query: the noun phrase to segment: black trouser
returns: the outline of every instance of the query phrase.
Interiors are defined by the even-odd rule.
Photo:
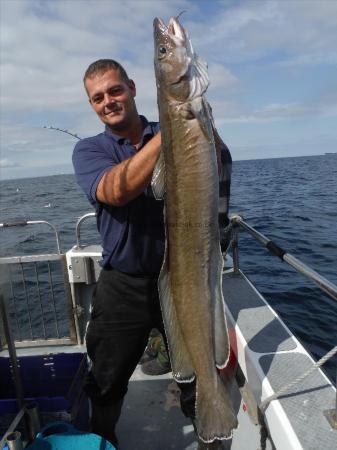
[[[157,278],[144,278],[127,275],[114,269],[102,269],[93,298],[91,318],[89,324],[86,337],[87,351],[92,365],[86,378],[84,388],[98,411],[99,405],[104,409],[110,405],[116,405],[112,415],[116,418],[115,423],[110,425],[113,428],[119,417],[115,410],[121,408],[122,400],[126,393],[129,380],[146,347],[151,329],[156,328],[165,336],[157,288]],[[181,392],[181,407],[185,415],[194,418],[195,392],[194,383],[183,383],[179,385]],[[96,426],[96,433],[100,434]]]

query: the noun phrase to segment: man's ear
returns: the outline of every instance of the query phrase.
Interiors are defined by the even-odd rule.
[[[85,90],[88,97],[88,101],[91,106],[92,106],[92,102],[89,96],[89,94],[85,84],[84,83]]]
[[[129,88],[133,94],[134,98],[136,95],[136,87],[134,81],[131,79],[129,79],[127,83],[127,84]]]

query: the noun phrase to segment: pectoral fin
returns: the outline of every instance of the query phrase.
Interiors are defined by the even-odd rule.
[[[209,113],[208,105],[206,101],[204,100],[202,96],[200,96],[193,99],[190,103],[190,111],[198,121],[200,127],[207,140],[210,142],[214,141],[212,126]]]

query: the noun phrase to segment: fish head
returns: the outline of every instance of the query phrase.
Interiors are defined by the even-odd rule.
[[[185,102],[203,94],[206,90],[208,86],[208,76],[206,64],[200,60],[194,51],[190,40],[186,31],[176,17],[172,17],[167,25],[159,18],[154,18],[154,47],[155,53],[154,60],[157,88],[159,92],[169,99],[181,102]]]

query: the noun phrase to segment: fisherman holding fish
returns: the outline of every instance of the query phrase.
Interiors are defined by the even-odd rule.
[[[166,83],[161,64],[165,57],[164,52],[171,51],[174,56],[190,58],[176,80],[174,88],[179,97],[179,83],[183,83],[183,89],[187,94],[187,100],[180,96],[177,123],[191,125],[191,129],[177,130],[177,139],[190,148],[196,144],[204,156],[207,146],[213,151],[212,164],[202,160],[196,150],[197,166],[207,168],[203,173],[193,169],[196,176],[207,177],[211,197],[216,184],[215,200],[210,197],[206,200],[211,207],[201,208],[214,214],[203,217],[198,227],[189,221],[189,216],[177,215],[167,216],[173,205],[167,202],[174,196],[184,209],[178,194],[165,185],[164,173],[174,177],[164,164],[169,162],[168,145],[172,138],[169,131],[173,123],[168,123],[159,103],[161,128],[157,122],[150,122],[138,113],[135,101],[136,86],[119,63],[113,60],[98,60],[89,66],[84,77],[84,84],[90,104],[105,127],[105,131],[97,136],[80,140],[74,149],[73,162],[77,181],[97,213],[97,226],[102,238],[102,270],[93,296],[91,315],[86,336],[86,342],[90,365],[84,388],[91,401],[91,430],[112,442],[117,447],[118,443],[115,431],[130,378],[146,347],[151,329],[155,328],[167,336],[174,377],[181,388],[181,406],[184,414],[191,418],[199,436],[199,449],[221,448],[221,440],[229,437],[237,423],[227,395],[215,368],[225,365],[228,355],[228,340],[218,276],[222,270],[218,226],[211,223],[215,213],[222,227],[228,224],[228,206],[231,166],[231,155],[213,126],[213,121],[203,118],[205,107],[209,118],[211,114],[206,103],[194,102],[194,98],[201,99],[207,83],[207,72],[194,57],[189,41],[177,19],[171,19],[168,27],[156,18],[155,25],[155,59],[157,82]],[[173,250],[173,236],[189,241],[192,233],[192,239],[198,239],[198,249],[191,248],[186,262],[203,258],[211,261],[212,272],[207,274],[203,268],[198,275],[200,279],[196,288],[202,286],[204,273],[214,281],[213,291],[217,300],[212,300],[212,294],[204,293],[208,300],[202,305],[175,305],[171,302],[183,294],[179,291],[180,275],[170,271],[169,251],[177,265],[185,258]],[[192,327],[181,329],[182,320],[179,316],[188,306],[199,316],[204,315],[205,325],[206,339],[194,339]],[[214,364],[193,353],[198,346],[214,354]],[[213,333],[214,314],[220,316],[219,325],[223,328],[220,340]],[[195,195],[203,195],[196,182],[197,178],[191,178]],[[194,136],[195,118],[202,123],[198,136]],[[193,209],[198,210],[199,206],[197,198],[193,198]],[[164,201],[159,198],[165,196],[166,224],[164,218]],[[219,203],[218,171],[221,178]],[[190,277],[190,270],[186,267],[186,277]],[[212,408],[210,416],[204,408]],[[199,236],[205,236],[206,241],[202,242]],[[175,221],[174,226],[169,226],[169,221]],[[218,416],[214,427],[211,423]],[[168,309],[162,304],[167,301]],[[158,101],[162,100],[158,91]],[[189,284],[182,290],[191,288]]]

